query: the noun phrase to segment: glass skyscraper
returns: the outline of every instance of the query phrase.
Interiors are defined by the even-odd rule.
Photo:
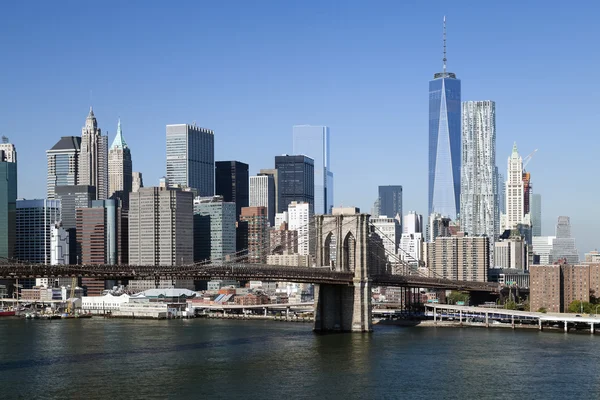
[[[293,127],[293,154],[308,156],[314,160],[314,212],[317,214],[330,214],[333,206],[333,174],[330,169],[330,134],[329,127],[324,126],[298,125]]]
[[[374,215],[371,217],[376,218],[380,216],[386,216],[389,218],[395,218],[399,214],[401,219],[403,214],[402,211],[402,186],[398,185],[390,185],[386,186],[378,186],[379,215]]]
[[[223,197],[223,201],[228,202],[232,202],[236,204],[236,220],[239,220],[241,213],[241,209],[249,205],[249,165],[239,161],[217,161],[215,164],[215,194]]]
[[[303,155],[284,155],[275,157],[275,167],[278,173],[278,183],[279,197],[278,212],[287,211],[289,205],[292,201],[309,203],[311,215],[314,213],[314,191],[315,187],[314,182],[314,163],[313,159]]]
[[[542,227],[541,225],[542,201],[541,194],[532,193],[531,195],[530,212],[531,216],[532,234],[533,237],[541,236]]]
[[[0,261],[14,257],[16,232],[16,209],[17,187],[17,162],[8,162],[0,160]]]
[[[454,73],[446,71],[445,19],[444,21],[444,45],[443,72],[434,74],[434,79],[429,82],[429,197],[428,201],[429,213],[438,213],[446,217],[456,220],[460,205],[461,135],[461,83]]]
[[[55,199],[55,186],[77,185],[79,176],[78,171],[79,161],[79,157],[81,146],[81,137],[71,136],[65,136],[60,139],[52,148],[46,151],[48,164],[47,179],[47,199]]]
[[[49,200],[43,199],[25,200],[21,199],[16,201],[16,235],[15,258],[21,261],[35,263],[51,264],[51,230],[55,223],[61,221],[61,206],[59,200]]]
[[[214,160],[214,134],[212,130],[199,127],[195,125],[179,124],[166,126],[167,167],[166,176],[170,186],[190,187],[197,190],[199,196],[214,196],[215,165]]]

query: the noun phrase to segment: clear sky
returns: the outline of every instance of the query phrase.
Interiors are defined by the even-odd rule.
[[[61,136],[80,135],[90,104],[94,109],[100,128],[113,140],[120,115],[125,139],[132,149],[134,170],[143,172],[145,185],[156,185],[165,172],[165,124],[192,123],[215,130],[216,160],[238,160],[249,163],[251,174],[274,165],[274,155],[292,152],[292,126],[296,124],[328,125],[331,129],[332,169],[335,175],[335,205],[356,205],[368,212],[377,195],[377,185],[400,184],[404,186],[404,209],[427,213],[428,82],[442,67],[442,16],[448,16],[448,69],[462,80],[462,100],[495,100],[497,112],[497,166],[503,171],[515,140],[523,157],[535,149],[540,149],[527,168],[532,174],[534,192],[543,194],[543,234],[553,234],[558,215],[570,215],[580,253],[600,247],[598,120],[600,116],[599,4],[591,1],[512,1],[492,2],[380,1],[376,2],[266,1],[183,2],[127,1],[5,2],[0,13],[0,131],[17,146],[19,161],[19,198],[45,197],[46,152]]]

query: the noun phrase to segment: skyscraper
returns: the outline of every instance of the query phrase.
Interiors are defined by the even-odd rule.
[[[249,206],[249,165],[238,161],[219,161],[215,163],[215,194],[223,197],[223,201],[228,202],[232,202],[236,204],[236,219],[239,219],[241,212],[241,208]]]
[[[535,238],[535,236],[541,236],[542,228],[541,222],[542,210],[542,199],[541,194],[533,193],[531,196],[530,209],[532,229],[532,234]]]
[[[16,235],[15,258],[25,262],[51,264],[51,233],[52,227],[56,222],[61,220],[60,211],[60,201],[40,199],[32,200],[25,200],[21,199],[16,201]]]
[[[91,107],[89,113],[86,119],[86,123],[82,130],[81,145],[81,149],[79,157],[79,176],[77,184],[82,185],[94,186],[96,190],[96,199],[106,199],[108,196],[108,136],[102,136],[95,116]]]
[[[129,222],[129,264],[134,265],[183,265],[193,263],[193,200],[194,196],[191,191],[175,190],[162,187],[146,187],[132,193],[130,199]]]
[[[300,202],[304,202],[309,204],[311,214],[314,213],[314,161],[309,157],[302,155],[284,155],[275,157],[275,167],[278,172],[278,183],[279,197],[278,212],[282,212],[287,210],[289,205],[292,201]]]
[[[277,213],[279,209],[280,195],[279,189],[278,186],[278,173],[276,168],[272,168],[274,169],[260,169],[258,176],[259,175],[269,175],[273,177],[275,196],[275,213]]]
[[[570,218],[566,216],[559,216],[556,228],[555,238],[552,244],[552,249],[550,253],[550,261],[554,263],[565,259],[568,264],[577,264],[579,261],[579,254],[576,247],[574,239],[571,234],[571,229]]]
[[[461,126],[461,82],[457,79],[455,74],[446,71],[446,26],[444,16],[444,42],[443,71],[434,75],[434,79],[429,82],[429,214],[438,213],[455,221],[460,208]]]
[[[17,154],[16,149],[14,145],[10,143],[8,138],[2,135],[2,142],[0,142],[0,161],[16,163],[17,161]]]
[[[0,261],[7,258],[12,259],[14,256],[16,236],[16,210],[17,188],[17,174],[16,151],[13,153],[14,146],[10,151],[0,153]],[[9,158],[15,161],[7,161]]]
[[[261,206],[266,207],[270,225],[273,226],[275,221],[275,216],[276,212],[275,203],[276,196],[274,179],[273,175],[267,174],[257,174],[259,175],[250,177],[250,187],[249,206],[254,207]]]
[[[227,261],[227,256],[235,257],[236,249],[236,205],[232,202],[224,202],[222,196],[204,197],[206,198],[197,197],[194,201],[194,262],[200,262],[206,260],[211,260],[214,262],[222,262]]]
[[[50,149],[46,151],[48,168],[47,175],[47,199],[55,199],[55,190],[56,186],[77,185],[79,178],[79,159],[81,147],[81,137],[73,136],[64,136]]]
[[[141,172],[132,172],[132,192],[138,192],[140,188],[144,187],[143,182],[143,177]]]
[[[333,206],[333,174],[330,169],[330,134],[329,127],[325,126],[298,125],[293,127],[293,154],[304,155],[314,159],[314,212],[317,214],[330,214]]]
[[[310,235],[311,223],[310,224],[311,219],[310,204],[292,201],[288,207],[289,223],[289,229],[298,232],[298,254],[303,255],[311,255],[311,239]]]
[[[402,223],[403,229],[403,233],[410,234],[423,233],[423,219],[422,215],[418,214],[414,211],[409,211],[409,213],[404,216],[403,225]]]
[[[76,210],[80,208],[86,208],[91,206],[91,202],[96,199],[96,191],[95,187],[86,185],[67,185],[56,187],[55,198],[60,200],[62,225],[69,235],[69,252],[70,264],[78,264],[76,244]]]
[[[267,211],[265,207],[242,207],[240,222],[247,222],[248,250],[247,256],[250,263],[266,263],[266,259],[269,252],[270,245],[269,234],[269,224],[267,215]]]
[[[499,217],[497,195],[497,173],[495,156],[496,148],[495,101],[467,101],[462,104],[462,151],[460,221],[461,230],[472,236],[487,235],[490,239],[490,246],[494,245],[497,234],[497,221]],[[493,256],[493,247],[490,252]]]
[[[214,134],[212,130],[186,124],[166,125],[167,148],[166,153],[167,161],[166,174],[169,184],[196,189],[199,196],[213,196],[215,188],[214,182],[215,176],[214,149]]]
[[[506,213],[501,216],[501,231],[515,229],[520,224],[526,225],[530,226],[530,216],[524,212],[524,196],[523,165],[522,157],[519,154],[515,142],[511,155],[508,159],[507,179],[505,183],[505,190],[506,198],[505,203]]]
[[[81,208],[76,210],[77,240],[77,248],[79,258],[82,264],[123,264],[123,253],[128,249],[122,249],[122,236],[127,234],[127,227],[122,226],[121,221],[121,208],[115,199],[92,201],[90,208]]]
[[[109,181],[109,197],[115,195],[123,200],[124,207],[127,208],[127,201],[129,193],[132,192],[132,160],[130,150],[122,135],[121,122],[119,118],[116,136],[109,150],[108,157]]]
[[[379,191],[379,195],[378,199],[379,203],[379,215],[373,217],[384,216],[391,218],[395,218],[399,214],[401,219],[403,214],[402,211],[402,186],[398,185],[390,185],[386,186],[379,186],[378,191]]]

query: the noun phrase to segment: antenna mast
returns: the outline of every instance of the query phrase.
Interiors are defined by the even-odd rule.
[[[447,60],[446,55],[446,18],[444,15],[443,20],[443,70],[444,76],[446,73],[446,64]]]

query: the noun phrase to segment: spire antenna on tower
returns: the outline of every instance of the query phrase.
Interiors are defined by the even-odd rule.
[[[444,15],[443,20],[443,72],[445,75],[446,71],[446,64],[447,60],[446,55],[446,18]]]

